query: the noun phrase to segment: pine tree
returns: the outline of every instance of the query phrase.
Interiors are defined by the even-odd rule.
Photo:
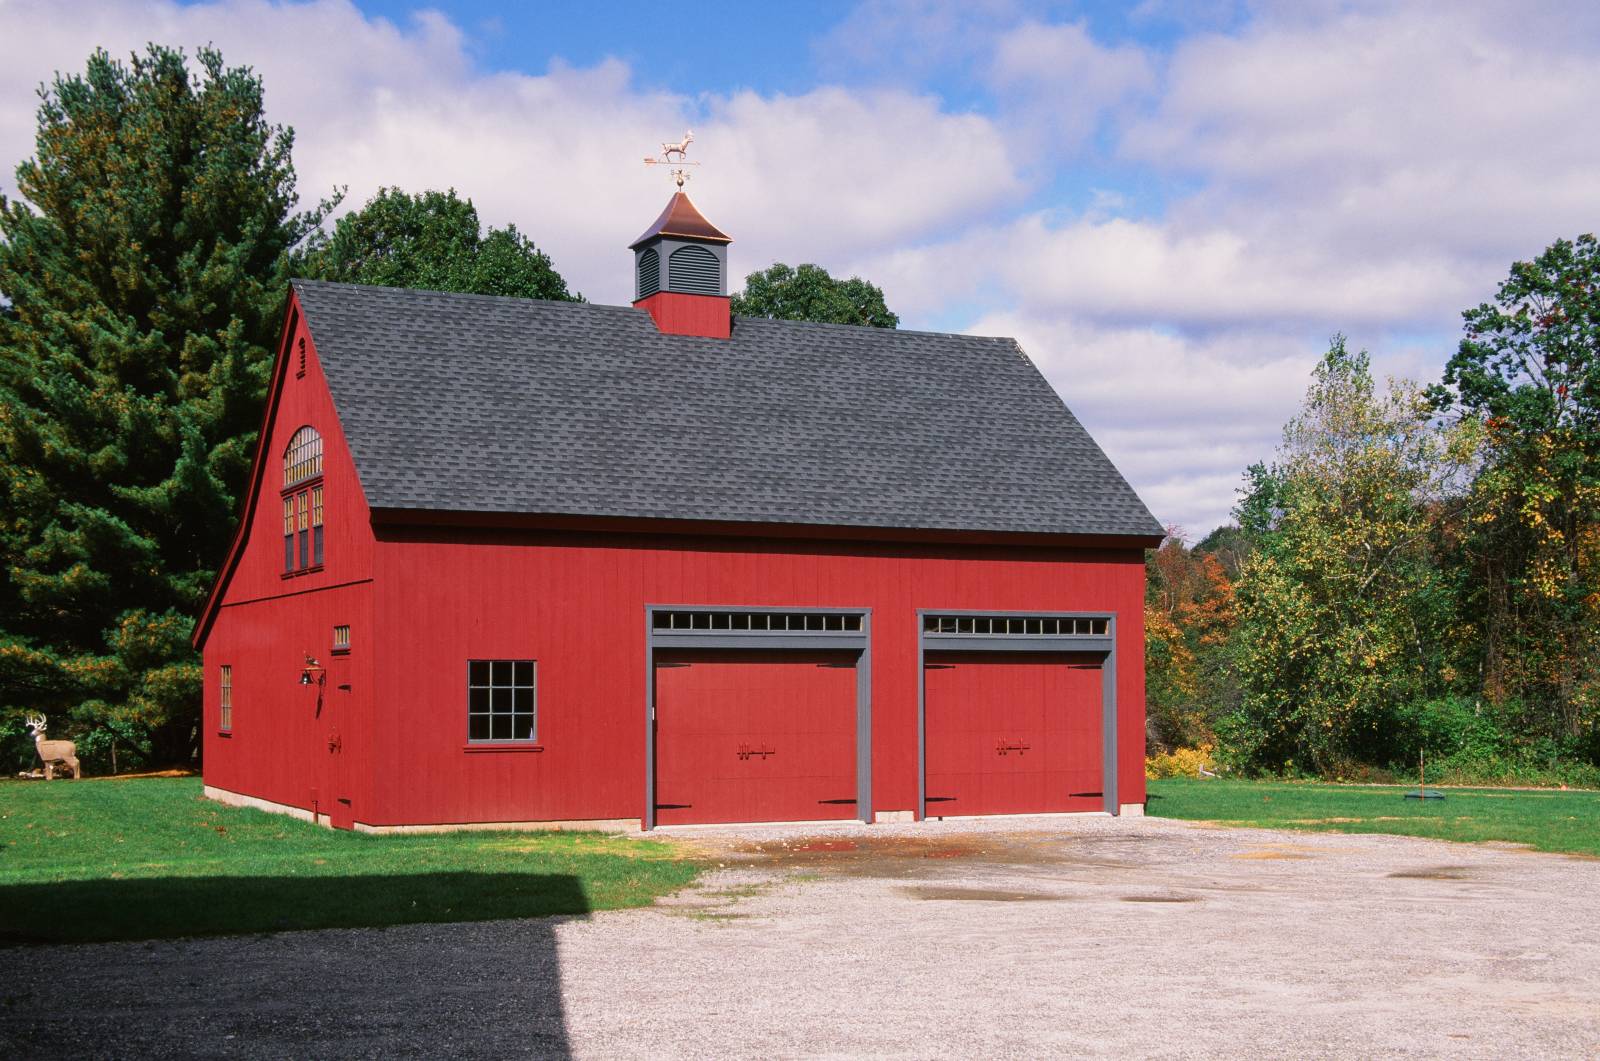
[[[252,452],[271,359],[268,347],[281,324],[290,252],[334,204],[297,214],[291,131],[264,120],[262,82],[247,68],[226,68],[216,50],[201,49],[195,76],[181,51],[153,45],[124,64],[97,50],[82,75],[59,76],[41,92],[35,155],[15,171],[22,199],[0,203],[0,563],[0,708],[53,711],[51,734],[75,737],[92,770],[109,766],[109,743],[168,762],[194,753],[201,677],[187,637],[226,547]]]

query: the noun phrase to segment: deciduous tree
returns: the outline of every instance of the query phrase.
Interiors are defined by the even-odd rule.
[[[314,236],[295,271],[310,278],[365,284],[542,299],[581,301],[555,269],[549,257],[513,226],[484,230],[472,201],[459,198],[454,190],[411,195],[397,188],[384,188],[361,209],[338,219],[330,236]]]
[[[1223,733],[1237,761],[1248,767],[1337,773],[1359,762],[1386,762],[1393,712],[1446,689],[1457,673],[1460,636],[1447,581],[1440,574],[1433,551],[1436,522],[1461,496],[1474,459],[1477,436],[1470,421],[1443,428],[1433,423],[1430,404],[1416,386],[1392,380],[1387,393],[1377,393],[1366,354],[1349,352],[1337,338],[1319,365],[1299,416],[1288,425],[1274,464],[1253,470],[1253,491],[1240,506],[1241,523],[1253,530],[1258,543],[1239,580],[1239,662],[1244,694],[1239,710],[1223,722]]]
[[[839,281],[818,265],[803,264],[796,268],[778,262],[764,271],[748,274],[744,290],[732,297],[732,313],[742,316],[892,328],[898,327],[899,317],[888,309],[881,289],[857,276]]]
[[[1173,527],[1159,549],[1147,552],[1146,635],[1146,698],[1151,740],[1170,749],[1211,742],[1217,717],[1237,704],[1237,686],[1232,647],[1237,618],[1233,584],[1218,556],[1186,545],[1179,529]]]
[[[1600,245],[1592,234],[1558,241],[1532,261],[1515,263],[1493,299],[1465,312],[1466,334],[1434,395],[1438,403],[1484,423],[1487,433],[1486,462],[1475,484],[1477,519],[1465,545],[1473,576],[1466,580],[1468,611],[1478,619],[1486,690],[1492,698],[1519,704],[1529,730],[1568,737],[1593,735],[1600,720]]]

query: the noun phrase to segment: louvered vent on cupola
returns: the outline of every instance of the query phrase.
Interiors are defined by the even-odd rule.
[[[672,251],[669,260],[669,290],[698,294],[721,295],[723,291],[720,261],[716,255],[705,247],[697,245],[681,246]]]
[[[652,247],[639,254],[637,269],[637,298],[642,299],[654,294],[660,290],[660,260],[658,252]]]

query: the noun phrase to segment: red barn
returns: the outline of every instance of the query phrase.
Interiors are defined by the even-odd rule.
[[[208,796],[360,829],[539,823],[614,825],[909,818],[1052,812],[1140,812],[1144,798],[1143,549],[1159,542],[1159,524],[1013,340],[730,317],[725,237],[680,193],[633,248],[638,297],[631,308],[308,282],[294,285],[243,520],[194,636],[204,659],[204,778]]]

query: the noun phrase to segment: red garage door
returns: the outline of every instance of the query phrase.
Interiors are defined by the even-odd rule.
[[[925,666],[926,814],[931,816],[1035,813],[1103,810],[1101,658],[1076,654],[984,653],[929,653]]]
[[[852,653],[734,651],[656,653],[656,804],[658,825],[856,818],[856,675]]]

